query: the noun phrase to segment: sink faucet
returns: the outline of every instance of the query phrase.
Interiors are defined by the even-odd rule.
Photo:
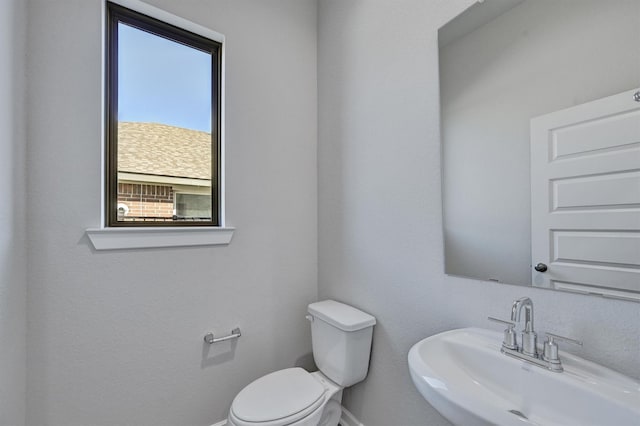
[[[521,347],[520,345],[521,352],[528,356],[537,357],[537,336],[534,330],[534,316],[533,303],[531,299],[527,297],[522,297],[522,298],[515,300],[512,305],[511,316],[511,321],[520,322],[522,309],[525,309],[525,320],[524,327],[521,333]]]
[[[510,357],[518,359],[554,372],[563,372],[563,367],[558,352],[557,341],[562,341],[568,343],[572,343],[580,346],[584,345],[581,341],[546,332],[547,338],[544,343],[544,350],[538,351],[537,346],[537,336],[534,330],[534,319],[533,304],[530,298],[525,297],[513,301],[511,312],[511,321],[507,321],[488,316],[489,320],[508,326],[504,331],[504,337],[501,348],[501,352]],[[523,308],[525,312],[524,326],[521,332],[521,343],[519,346],[514,329],[521,319],[521,315]]]

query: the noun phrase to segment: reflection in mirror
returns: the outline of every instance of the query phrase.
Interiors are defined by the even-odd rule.
[[[591,0],[571,1],[549,0],[488,0],[474,5],[439,30],[442,156],[443,160],[443,216],[445,243],[445,272],[449,274],[526,286],[530,285],[640,300],[640,102],[633,101],[633,94],[640,86],[640,0]]]

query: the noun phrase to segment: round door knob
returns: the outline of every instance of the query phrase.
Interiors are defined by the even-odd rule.
[[[539,264],[535,265],[534,269],[539,272],[546,272],[548,268],[546,264],[542,263],[537,263]]]

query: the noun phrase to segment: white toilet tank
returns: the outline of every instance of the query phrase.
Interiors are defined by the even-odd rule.
[[[373,327],[377,321],[374,317],[351,306],[331,300],[318,302],[308,305],[308,311],[311,316],[311,323],[312,341],[314,360],[320,371],[337,384],[342,386],[347,387],[364,380],[368,372]]]

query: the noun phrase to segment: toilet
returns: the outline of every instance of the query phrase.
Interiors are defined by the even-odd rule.
[[[325,300],[308,305],[308,319],[311,323],[313,355],[319,371],[310,373],[301,368],[288,368],[268,374],[254,381],[241,390],[232,402],[227,421],[227,426],[337,426],[341,416],[342,389],[364,380],[368,372],[373,327],[377,321],[374,317],[348,305],[331,300]]]

